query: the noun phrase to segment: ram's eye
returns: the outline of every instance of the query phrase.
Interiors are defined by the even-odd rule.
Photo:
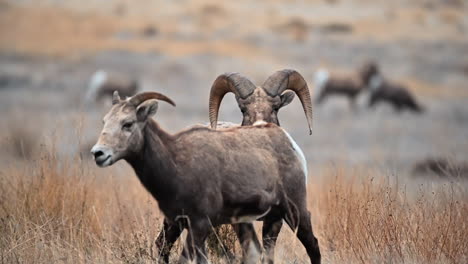
[[[134,123],[135,122],[126,122],[128,123],[124,123],[122,127],[122,129],[126,130],[130,130],[132,127]]]

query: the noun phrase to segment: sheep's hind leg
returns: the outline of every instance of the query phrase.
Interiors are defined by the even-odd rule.
[[[304,207],[299,213],[298,223],[292,223],[294,218],[288,217],[284,218],[290,227],[296,234],[298,238],[301,242],[305,248],[310,259],[312,264],[317,264],[321,263],[321,254],[319,248],[318,240],[316,238],[313,233],[312,226],[310,220],[310,215],[309,211]]]
[[[354,95],[355,96],[350,96],[349,99],[350,108],[353,113],[357,113],[358,111],[358,109],[356,101],[356,96]]]
[[[277,239],[281,229],[283,221],[281,217],[271,216],[266,216],[263,223],[262,234],[263,246],[265,251],[265,255],[263,259],[263,263],[268,264],[274,264],[274,257],[275,253],[274,249],[276,244]]]
[[[328,92],[325,91],[327,90],[322,90],[319,95],[319,96],[316,97],[315,102],[318,104],[322,104],[328,96]]]
[[[256,234],[252,223],[241,223],[239,224],[232,224],[233,228],[236,233],[241,245],[242,249],[242,259],[241,263],[246,263],[244,264],[253,263],[257,263],[260,257],[261,249],[260,243]]]
[[[163,229],[159,234],[155,242],[156,247],[159,251],[159,263],[169,263],[169,258],[171,249],[174,243],[179,237],[183,230],[183,228],[179,223],[172,224],[167,221],[168,220],[164,218]]]

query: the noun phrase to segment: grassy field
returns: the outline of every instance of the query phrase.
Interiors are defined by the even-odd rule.
[[[96,169],[94,164],[77,153],[69,158],[62,158],[55,151],[53,145],[39,150],[37,155],[26,162],[4,167],[0,174],[0,263],[151,263],[159,258],[153,242],[162,224],[162,218],[157,209],[157,204],[143,188],[129,167],[121,162],[113,169]],[[313,216],[313,225],[321,246],[325,263],[465,263],[468,259],[468,191],[461,181],[437,181],[415,182],[393,175],[364,168],[352,168],[333,164],[319,175],[310,175],[317,179],[308,185],[309,207]],[[302,246],[289,229],[285,228],[280,235],[276,256],[279,263],[307,263],[308,259]],[[230,263],[213,248],[210,260],[214,263]],[[181,245],[179,241],[172,255],[174,262],[181,250]],[[237,242],[231,250],[240,254]]]

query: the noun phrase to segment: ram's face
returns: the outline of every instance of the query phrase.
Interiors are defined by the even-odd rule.
[[[242,125],[253,125],[259,122],[273,123],[279,125],[278,116],[278,112],[280,108],[290,103],[294,97],[294,93],[289,91],[277,96],[270,96],[265,92],[263,88],[258,87],[251,95],[244,99],[240,98],[236,98],[240,109],[243,115]]]

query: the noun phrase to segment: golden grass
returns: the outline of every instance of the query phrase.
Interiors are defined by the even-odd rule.
[[[127,165],[116,163],[117,169],[95,169],[95,165],[78,157],[60,158],[52,148],[26,166],[18,165],[0,169],[0,263],[152,263],[158,258],[153,242],[161,226],[162,218],[157,209],[157,204],[143,188]],[[309,186],[309,198],[315,232],[319,239],[325,263],[466,263],[468,252],[468,193],[465,183],[434,182],[418,183],[407,181],[399,182],[396,176],[365,169],[353,170],[340,167],[330,169]],[[281,263],[309,263],[303,247],[285,225],[278,243],[276,259]],[[211,254],[212,263],[226,262],[217,254]],[[179,243],[171,256],[175,261],[181,248]]]
[[[3,137],[0,138],[0,150],[16,159],[20,159],[29,160],[38,155],[40,146],[40,139],[42,135],[41,127],[33,124],[27,116],[18,112],[13,111],[8,113],[7,112],[8,118],[4,118],[0,124],[4,132]]]
[[[466,263],[468,251],[468,227],[466,221],[468,214],[468,193],[466,189],[466,183],[442,182],[411,183],[407,181],[399,182],[397,176],[382,177],[382,175],[368,170],[349,172],[334,168],[328,175],[326,180],[318,186],[315,213],[319,214],[316,228],[321,236],[322,248],[334,260],[349,262],[366,263]]]
[[[134,177],[122,177],[122,175],[105,175],[108,171],[96,173],[78,156],[71,158],[59,158],[54,151],[43,153],[37,160],[24,167],[20,165],[2,170],[0,180],[0,263],[18,262],[23,263],[51,263],[56,262],[77,263],[90,262],[94,263],[123,262],[145,261],[150,262],[157,258],[151,247],[161,222],[156,203],[140,185]]]

